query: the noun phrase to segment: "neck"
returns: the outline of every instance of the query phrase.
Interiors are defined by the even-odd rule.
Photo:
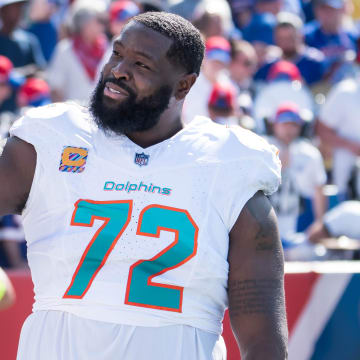
[[[146,148],[161,142],[171,137],[181,130],[184,126],[181,120],[181,112],[173,112],[169,109],[162,114],[158,123],[152,128],[148,130],[140,132],[134,132],[126,134],[129,139],[135,143],[143,148]]]

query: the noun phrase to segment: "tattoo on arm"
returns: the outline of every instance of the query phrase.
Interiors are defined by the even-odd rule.
[[[262,193],[257,193],[254,197],[254,201],[249,201],[247,205],[247,209],[252,217],[255,219],[259,228],[254,238],[255,242],[255,246],[256,251],[275,251],[277,244],[273,240],[278,238],[278,230],[274,218],[271,214],[272,207],[270,203],[266,197],[264,197]],[[258,201],[262,202],[260,207]]]
[[[230,312],[230,316],[235,316],[247,314],[272,314],[279,304],[276,303],[281,302],[281,297],[283,294],[283,287],[281,279],[249,279],[247,280],[236,280],[229,283],[229,298],[230,302],[229,306]]]

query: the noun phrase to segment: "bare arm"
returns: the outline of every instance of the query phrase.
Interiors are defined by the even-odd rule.
[[[357,155],[360,155],[360,143],[353,141],[347,139],[341,136],[333,129],[329,127],[322,122],[318,120],[317,127],[317,132],[322,142],[329,145],[334,148],[344,148],[352,152]]]
[[[317,220],[322,219],[322,218],[326,211],[327,206],[327,202],[325,197],[323,193],[323,186],[317,186],[314,193],[313,204],[313,208],[316,221]]]
[[[319,243],[322,239],[331,237],[322,220],[318,220],[311,225],[307,231],[307,235],[310,242],[315,243]]]
[[[283,254],[279,238],[275,214],[269,201],[262,192],[258,192],[246,204],[230,233],[230,245],[228,259],[230,267],[228,284],[229,310],[231,325],[239,346],[243,360],[279,360],[287,358],[287,327],[284,294],[284,271]]]
[[[13,137],[8,140],[0,157],[0,215],[13,214],[17,214],[21,213],[29,194],[35,170],[36,162],[36,151],[32,145],[16,137]]]

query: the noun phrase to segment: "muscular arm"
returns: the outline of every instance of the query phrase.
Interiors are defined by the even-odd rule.
[[[8,214],[17,214],[21,213],[29,194],[34,174],[36,163],[36,151],[32,145],[16,137],[13,137],[8,140],[0,157],[0,216]]]
[[[246,204],[230,233],[230,245],[228,259],[230,267],[228,284],[229,310],[231,325],[239,346],[243,360],[279,360],[287,358],[287,328],[284,295],[284,282],[283,255],[280,243],[275,214],[268,200],[262,192],[258,192]]]

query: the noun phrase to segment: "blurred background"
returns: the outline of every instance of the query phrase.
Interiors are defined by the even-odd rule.
[[[282,163],[282,186],[270,199],[276,211],[286,260],[286,290],[290,336],[289,360],[330,359],[360,360],[360,274],[360,203],[360,0],[116,0],[0,0],[0,143],[5,143],[10,125],[30,108],[61,101],[75,101],[86,106],[104,65],[112,54],[112,41],[120,32],[127,20],[133,16],[146,11],[169,11],[187,18],[201,31],[207,47],[200,75],[184,102],[183,123],[190,123],[196,115],[203,115],[224,126],[239,126],[255,132],[277,147]],[[0,266],[6,270],[23,302],[18,297],[14,306],[0,315],[0,334],[5,331],[6,335],[0,337],[0,347],[10,351],[3,359],[15,359],[18,334],[23,320],[31,309],[32,295],[26,256],[26,244],[20,216],[10,214],[0,218]],[[230,359],[240,359],[225,317],[225,335]],[[1,345],[7,334],[9,341]]]

